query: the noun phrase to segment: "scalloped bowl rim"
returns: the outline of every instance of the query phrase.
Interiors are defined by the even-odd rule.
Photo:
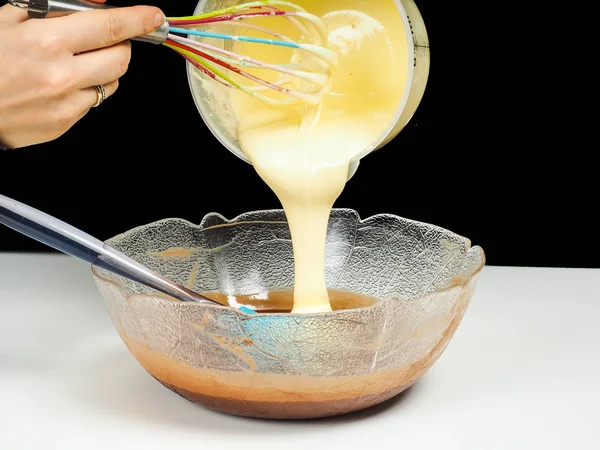
[[[164,223],[175,221],[186,224],[194,228],[202,230],[208,230],[228,224],[232,225],[246,223],[238,220],[247,216],[269,213],[284,213],[283,209],[266,209],[249,211],[238,215],[231,219],[228,219],[220,213],[213,212],[205,214],[198,225],[186,219],[174,217],[161,219],[134,227],[105,240],[104,243],[110,245],[111,241],[151,226],[155,226]],[[465,285],[482,271],[486,263],[485,253],[479,245],[471,245],[470,239],[440,226],[425,222],[406,218],[390,213],[378,213],[363,219],[358,212],[350,208],[333,208],[331,212],[345,212],[355,215],[359,224],[382,217],[390,218],[412,224],[427,226],[442,232],[450,233],[466,241],[468,251],[477,250],[481,251],[481,263],[462,284],[454,284],[442,289],[437,289],[417,297],[411,298],[405,301],[414,301],[428,297],[435,293],[442,293]],[[280,316],[314,317],[335,315],[358,311],[367,311],[393,300],[394,297],[387,297],[374,304],[366,307],[325,312],[305,314],[279,313],[259,313],[250,315],[232,307],[217,305],[188,303],[187,305],[201,308],[224,309],[245,317],[252,318],[267,316],[271,317]],[[91,265],[91,271],[94,277],[103,282],[116,286],[121,292],[125,293],[120,284],[99,274],[95,265]],[[128,298],[137,297],[143,297],[147,299],[165,301],[164,294],[155,292],[126,295]],[[221,219],[224,223],[205,227],[201,224],[214,217]],[[286,220],[278,223],[287,223]]]

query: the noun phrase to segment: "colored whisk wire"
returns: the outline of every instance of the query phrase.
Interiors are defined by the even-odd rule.
[[[326,28],[320,18],[289,2],[276,0],[265,0],[252,2],[196,16],[168,18],[169,33],[163,45],[174,50],[200,72],[225,86],[237,89],[271,104],[291,104],[300,101],[310,104],[318,104],[330,80],[330,68],[337,63],[337,53],[320,45],[326,38]],[[205,39],[211,39],[285,47],[309,56],[314,62],[309,69],[291,61],[285,64],[271,64],[204,42]],[[245,23],[244,20],[264,17],[281,17],[287,19],[300,31],[303,36],[312,38],[312,43],[300,43],[282,34],[251,23]],[[275,39],[244,36],[239,36],[195,29],[198,27],[222,23],[230,23],[235,21],[235,27],[252,29],[266,34]],[[280,78],[272,82],[265,80],[247,71],[255,68],[266,69],[280,73]],[[267,90],[271,90],[286,95],[281,98],[273,98],[262,93]],[[298,79],[312,86],[308,91],[298,89],[297,84]],[[241,84],[243,79],[251,81],[254,85]],[[181,34],[204,39],[192,39]]]
[[[249,37],[220,34],[195,30],[187,30],[182,28],[170,27],[170,33],[185,33],[202,37],[219,39],[244,42],[267,44],[287,47],[297,49],[301,48],[300,44],[296,44],[295,42],[283,41],[266,39]]]

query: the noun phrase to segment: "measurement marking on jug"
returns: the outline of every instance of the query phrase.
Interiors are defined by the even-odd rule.
[[[428,39],[424,36],[418,36],[415,34],[410,16],[407,15],[409,25],[413,41],[414,50],[415,56],[414,54],[413,66],[416,67],[417,65],[417,57],[428,57],[429,55],[430,48]]]

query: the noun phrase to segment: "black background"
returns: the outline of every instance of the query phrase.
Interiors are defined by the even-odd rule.
[[[573,55],[579,38],[569,30],[578,13],[571,9],[568,15],[549,7],[519,5],[516,11],[499,2],[454,2],[416,0],[429,31],[432,65],[425,97],[409,125],[387,146],[363,159],[357,175],[351,180],[335,206],[355,208],[364,218],[381,211],[440,225],[467,237],[484,248],[489,265],[584,267],[600,267],[597,238],[597,171],[593,156],[599,149],[592,132],[597,113],[589,101],[583,78],[585,61]],[[167,48],[134,42],[132,61],[117,93],[56,141],[0,155],[0,193],[37,207],[103,239],[147,222],[174,216],[197,222],[208,212],[217,211],[230,218],[245,211],[280,207],[277,200],[251,167],[223,149],[204,125],[190,96],[183,59]],[[46,247],[1,226],[0,251],[50,251]],[[187,15],[194,11],[195,0],[149,1],[170,16]],[[113,0],[113,5],[128,6],[137,2]]]

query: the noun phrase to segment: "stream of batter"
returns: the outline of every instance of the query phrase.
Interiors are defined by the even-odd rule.
[[[233,108],[239,121],[238,138],[243,152],[248,156],[259,175],[277,196],[285,212],[290,228],[294,254],[295,276],[293,313],[331,312],[325,277],[325,245],[328,222],[331,210],[347,182],[350,161],[378,139],[393,119],[402,98],[408,70],[406,40],[404,36],[404,25],[393,0],[297,0],[295,3],[323,19],[327,27],[327,46],[339,54],[339,64],[333,68],[330,88],[319,106],[296,105],[274,106],[239,92],[232,93]],[[274,46],[236,43],[235,51],[267,62],[280,63],[284,57],[290,58],[289,49]],[[294,37],[296,29],[286,20],[265,19],[261,25]]]

